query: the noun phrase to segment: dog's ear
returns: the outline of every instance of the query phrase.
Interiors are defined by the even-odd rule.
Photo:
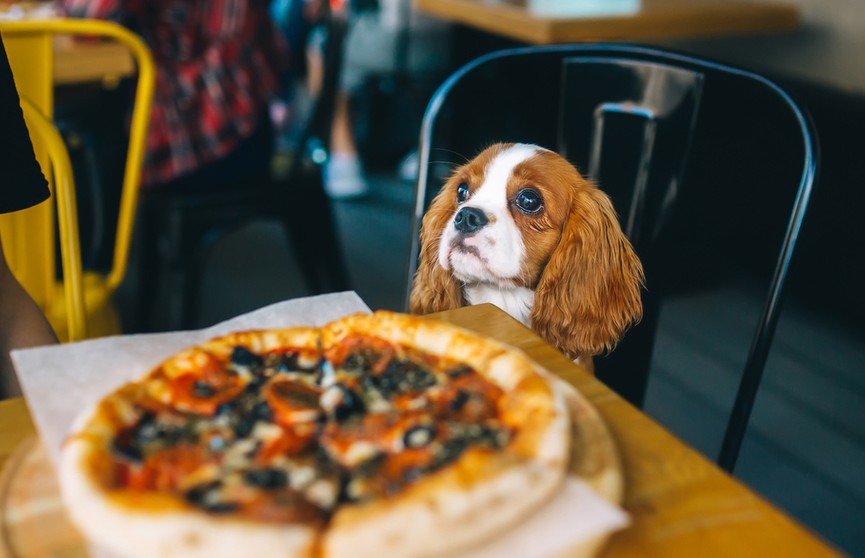
[[[531,315],[531,326],[542,336],[572,358],[599,354],[610,351],[629,327],[642,317],[641,289],[644,283],[643,268],[630,243],[622,231],[610,199],[601,191],[589,184],[577,188],[574,202],[560,241],[544,270],[538,285]]]
[[[449,270],[444,269],[438,262],[438,253],[440,241],[445,227],[450,226],[456,207],[456,198],[455,187],[449,182],[433,200],[423,219],[420,237],[420,260],[418,269],[414,277],[412,291],[410,297],[410,312],[414,314],[424,314],[457,308],[464,305],[461,285]]]

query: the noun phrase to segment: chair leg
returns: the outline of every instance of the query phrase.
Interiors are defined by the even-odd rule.
[[[201,279],[202,275],[201,270],[204,259],[196,250],[188,253],[190,257],[179,263],[177,281],[177,288],[181,294],[176,314],[178,319],[177,325],[183,329],[191,329],[195,327],[199,309]]]
[[[342,251],[336,229],[336,225],[330,201],[325,193],[320,169],[316,167],[308,172],[300,173],[299,178],[284,187],[292,193],[287,197],[304,200],[302,204],[290,203],[282,203],[283,216],[282,221],[289,234],[289,241],[298,257],[305,280],[309,288],[316,293],[332,292],[346,290],[350,288]]]
[[[170,213],[171,217],[169,252],[167,260],[170,264],[167,271],[170,286],[169,307],[169,325],[174,329],[191,329],[195,327],[201,301],[201,291],[203,272],[210,253],[217,242],[231,227],[223,223],[214,225],[206,211],[202,215],[189,207],[174,208]]]
[[[182,244],[186,257],[180,262],[179,287],[182,293],[179,309],[179,325],[184,329],[190,329],[196,327],[196,320],[199,315],[201,299],[201,288],[203,283],[204,271],[209,256],[217,241],[227,232],[227,228],[219,226],[209,226],[197,222],[187,221],[186,226],[183,230],[184,240]]]
[[[161,232],[164,241],[160,247],[160,257],[161,265],[160,273],[164,286],[162,294],[158,303],[162,320],[163,329],[170,330],[176,330],[181,328],[181,309],[184,302],[184,289],[182,288],[183,262],[184,249],[183,242],[184,238],[183,234],[184,222],[183,212],[171,207],[165,207],[163,213],[165,218],[164,227]]]
[[[136,308],[136,323],[133,327],[135,331],[150,332],[155,330],[155,311],[159,298],[161,272],[159,254],[160,250],[161,236],[158,210],[152,202],[145,199],[141,205],[140,217],[139,242],[140,252],[138,266],[138,278]]]
[[[170,208],[169,217],[167,252],[165,256],[167,284],[167,326],[174,330],[181,329],[185,330],[194,328],[200,300],[200,291],[202,271],[210,243],[207,242],[207,228],[202,229],[195,213],[188,208]]]
[[[628,331],[615,350],[607,356],[595,358],[596,375],[599,379],[625,399],[638,408],[642,408],[645,400],[648,384],[651,362],[660,313],[660,304],[656,297],[647,297],[644,301],[643,317],[641,322]]]

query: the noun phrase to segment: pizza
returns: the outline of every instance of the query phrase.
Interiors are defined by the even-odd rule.
[[[128,556],[297,556],[302,557],[441,556],[476,545],[510,529],[549,500],[565,480],[571,455],[571,423],[563,391],[527,357],[512,348],[437,321],[388,312],[344,317],[323,327],[236,332],[177,352],[148,373],[105,396],[76,421],[62,449],[59,472],[63,497],[73,522],[98,546]]]

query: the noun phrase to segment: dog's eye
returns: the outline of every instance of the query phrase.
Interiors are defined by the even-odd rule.
[[[535,189],[526,188],[518,192],[514,201],[515,205],[523,212],[529,214],[533,214],[539,212],[543,204],[542,196]]]
[[[460,183],[457,189],[457,202],[461,203],[465,202],[468,198],[469,194],[469,187],[467,183],[463,182],[464,183]]]

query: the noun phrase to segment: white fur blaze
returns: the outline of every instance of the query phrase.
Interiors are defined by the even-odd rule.
[[[446,269],[450,269],[457,278],[468,283],[489,283],[505,288],[509,287],[521,271],[526,252],[521,231],[510,213],[507,187],[514,170],[517,166],[542,150],[535,145],[515,144],[493,158],[484,170],[484,181],[457,210],[467,207],[479,209],[488,218],[488,224],[473,234],[463,235],[458,232],[451,219],[443,232],[439,247],[439,264]]]

